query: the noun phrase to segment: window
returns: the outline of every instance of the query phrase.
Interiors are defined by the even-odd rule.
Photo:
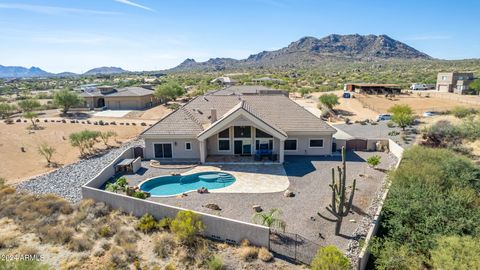
[[[322,148],[323,146],[323,139],[310,139],[309,143],[309,147],[312,148]]]
[[[447,80],[447,76],[443,76],[442,75],[441,80],[445,80],[443,81]]]
[[[228,140],[229,136],[229,128],[228,128],[224,130],[219,133],[218,136],[220,138],[227,138]]]
[[[235,126],[234,129],[234,137],[237,138],[250,138],[251,136],[251,127],[249,126]]]
[[[155,158],[172,158],[172,144],[170,143],[157,143],[159,144],[154,144],[154,152]]]
[[[256,129],[256,137],[259,138],[272,138],[273,136],[259,129]]]
[[[190,151],[188,150],[192,150],[192,147],[191,142],[186,142],[185,145],[185,150]]]
[[[227,128],[219,133],[218,136],[218,150],[221,151],[230,151],[230,135],[229,128]]]
[[[230,149],[230,140],[219,140],[218,143],[218,147],[219,151],[229,151]]]
[[[296,151],[297,149],[297,140],[293,139],[289,139],[291,140],[285,140],[284,145],[284,149],[288,151]]]
[[[264,150],[268,149],[269,150],[273,150],[273,140],[256,140],[255,150]]]

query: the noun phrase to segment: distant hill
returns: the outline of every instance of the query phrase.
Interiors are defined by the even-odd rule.
[[[188,59],[169,71],[189,71],[218,70],[242,68],[280,68],[309,67],[319,65],[332,60],[367,61],[383,60],[387,59],[432,59],[430,56],[415,49],[386,35],[341,35],[333,34],[320,39],[313,37],[304,37],[292,43],[286,47],[273,51],[264,51],[257,54],[251,55],[246,59],[238,60],[230,58],[213,58],[203,62],[197,62],[192,59]]]
[[[34,77],[42,77],[51,76],[52,74],[45,71],[37,67],[25,68],[26,67],[14,66],[4,66],[0,65],[0,78],[14,78],[23,77],[27,78]]]
[[[82,75],[93,75],[104,74],[108,75],[109,74],[115,74],[124,73],[129,72],[121,68],[117,67],[100,67],[89,70]]]

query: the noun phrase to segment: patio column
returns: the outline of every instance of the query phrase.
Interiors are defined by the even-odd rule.
[[[285,140],[280,140],[279,155],[279,162],[282,163],[284,162],[284,144]]]
[[[200,161],[202,164],[205,163],[207,155],[206,147],[206,143],[205,140],[201,140],[199,143],[200,157]]]

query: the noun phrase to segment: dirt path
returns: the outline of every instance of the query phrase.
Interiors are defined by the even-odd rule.
[[[69,144],[68,137],[72,133],[87,129],[91,130],[106,131],[111,130],[116,132],[118,136],[110,141],[110,145],[118,145],[122,142],[136,137],[146,126],[102,126],[62,123],[39,123],[45,128],[42,130],[37,130],[32,133],[27,130],[28,123],[16,123],[11,125],[7,125],[2,122],[0,126],[0,177],[6,178],[9,183],[17,183],[27,178],[53,170],[47,167],[44,157],[39,154],[37,149],[40,144],[45,143],[56,148],[56,152],[53,156],[53,161],[62,164],[69,164],[78,160],[79,150],[73,147]],[[104,148],[103,143],[98,143],[97,148]],[[25,150],[25,152],[20,151],[22,146]]]

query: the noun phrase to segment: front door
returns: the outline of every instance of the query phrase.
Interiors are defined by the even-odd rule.
[[[243,150],[243,144],[241,140],[235,140],[234,143],[234,154],[237,155],[241,155]]]
[[[172,158],[172,144],[170,143],[161,143],[157,144],[154,144],[155,158]]]

